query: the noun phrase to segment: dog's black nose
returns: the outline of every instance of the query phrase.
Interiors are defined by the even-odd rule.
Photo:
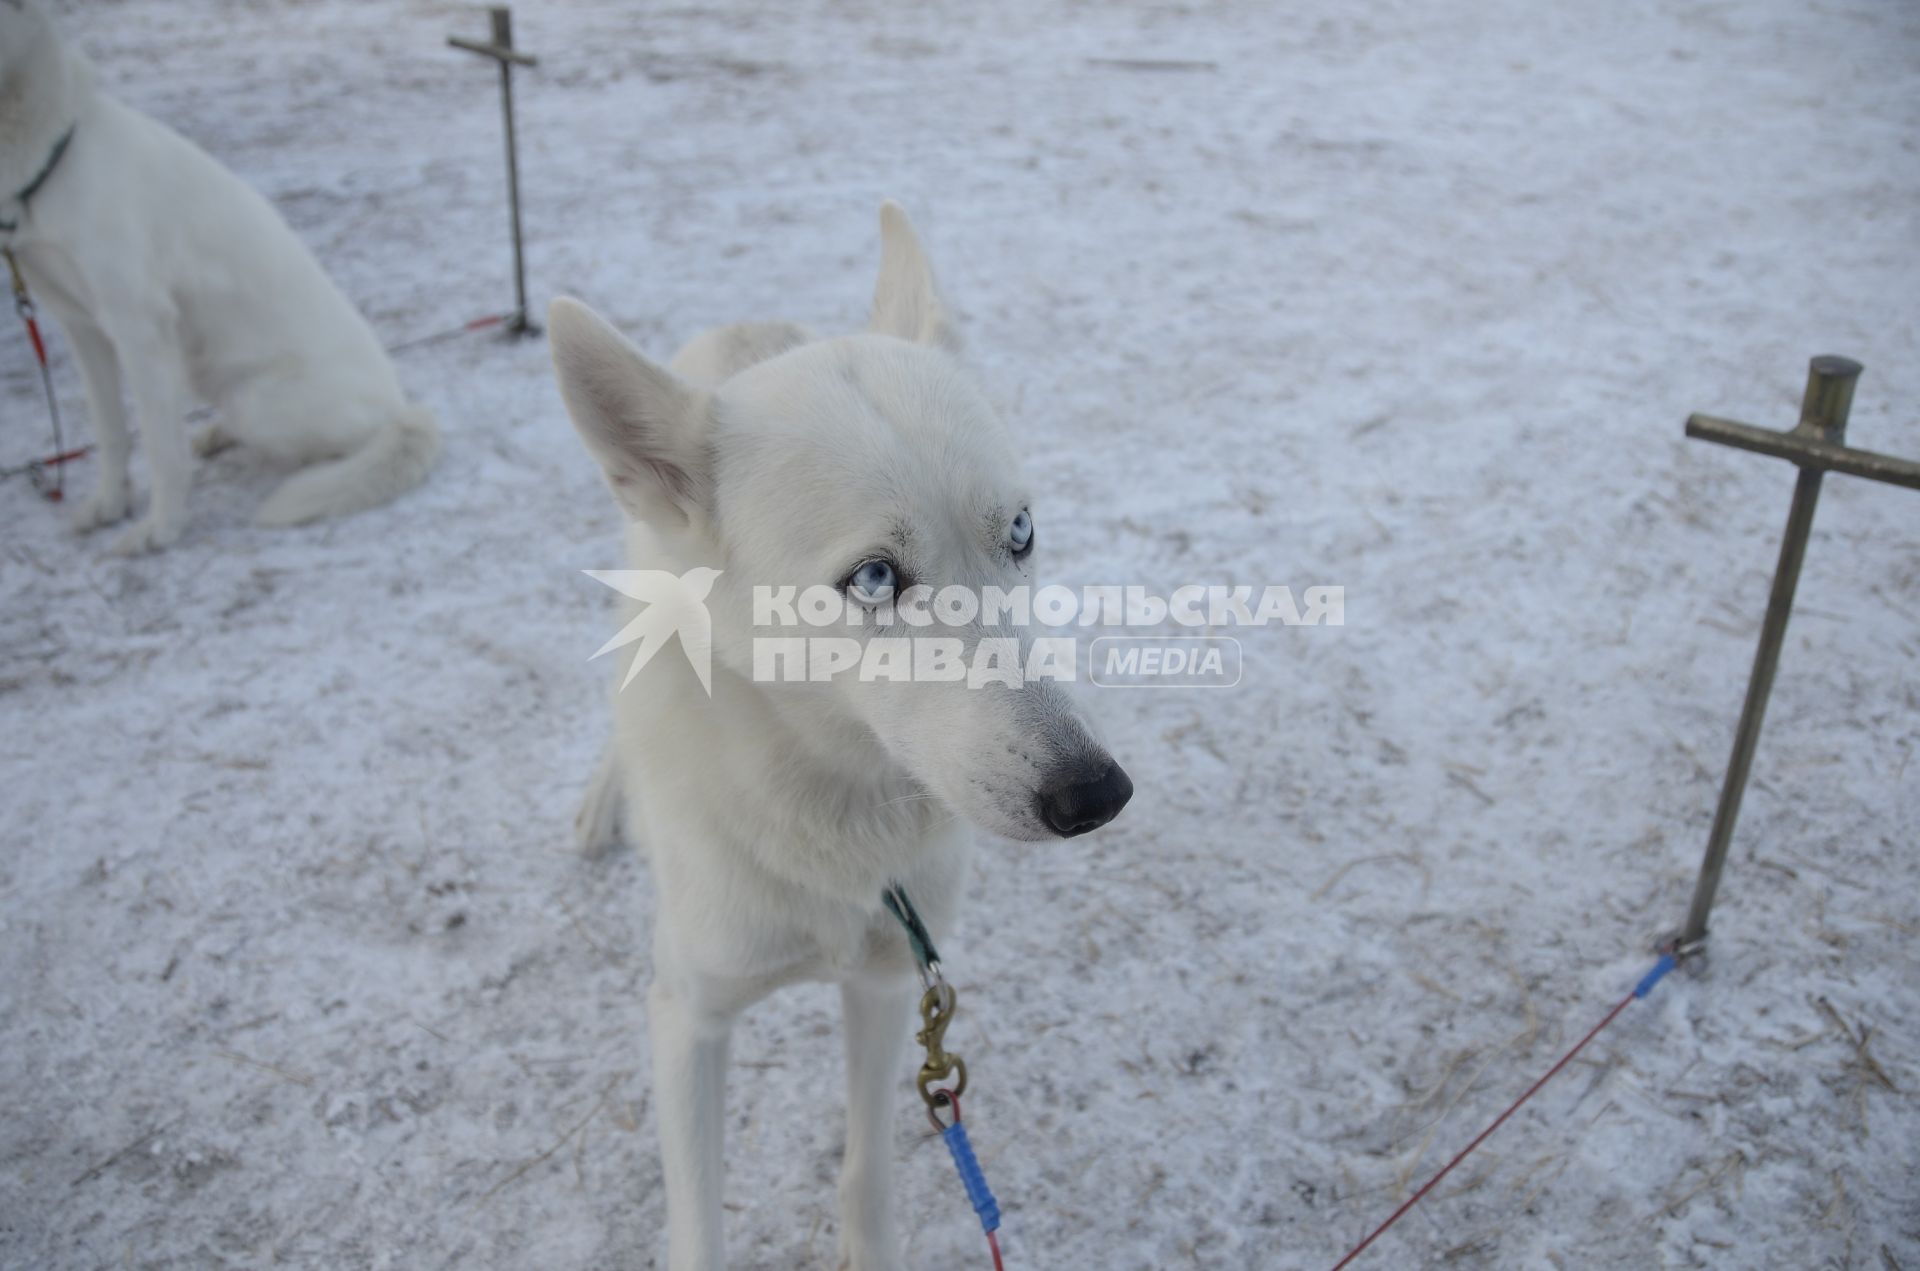
[[[1096,829],[1114,819],[1130,800],[1134,785],[1118,764],[1108,760],[1104,768],[1091,779],[1071,778],[1041,793],[1038,798],[1040,815],[1046,825],[1062,837],[1073,837]]]

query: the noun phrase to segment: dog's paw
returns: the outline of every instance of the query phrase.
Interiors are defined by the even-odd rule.
[[[883,1253],[870,1249],[842,1248],[837,1265],[839,1271],[905,1271],[906,1265],[896,1253],[890,1250]]]
[[[837,1268],[841,1271],[904,1271],[906,1265],[900,1254],[900,1243],[890,1218],[879,1217],[864,1221],[857,1215],[843,1212],[842,1219],[844,1224],[839,1241]]]
[[[182,527],[176,522],[165,522],[150,513],[127,529],[109,548],[111,554],[121,556],[134,556],[169,546],[179,538]]]
[[[237,445],[236,440],[224,431],[216,424],[210,424],[196,432],[191,443],[193,452],[197,457],[204,458],[210,457]]]
[[[99,527],[119,522],[127,516],[129,509],[128,493],[125,481],[101,483],[89,496],[72,505],[70,523],[75,532],[86,532]]]

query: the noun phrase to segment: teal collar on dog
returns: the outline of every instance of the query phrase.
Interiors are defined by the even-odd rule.
[[[77,125],[72,125],[54,144],[41,168],[32,180],[13,195],[24,210],[32,196],[40,190],[62,159],[73,137]],[[0,232],[13,233],[18,227],[18,222],[0,220]]]
[[[883,905],[895,918],[903,928],[923,981],[929,984],[942,978],[939,955],[919,915],[902,887],[897,883],[890,883],[883,892]]]

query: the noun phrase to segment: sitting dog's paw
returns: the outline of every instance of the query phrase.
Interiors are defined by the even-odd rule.
[[[192,439],[192,451],[197,457],[206,458],[217,454],[236,445],[236,441],[216,424],[209,424],[197,432]]]
[[[71,506],[70,522],[75,532],[84,532],[120,521],[128,515],[129,503],[126,482],[104,482],[96,487],[90,495]]]
[[[109,550],[113,555],[132,556],[169,546],[179,538],[182,527],[176,522],[164,522],[150,513],[130,527],[115,541]]]

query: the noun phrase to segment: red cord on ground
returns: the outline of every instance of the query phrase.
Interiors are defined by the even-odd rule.
[[[1581,1050],[1635,1000],[1638,991],[1627,995],[1587,1034],[1493,1122],[1336,1264],[1331,1271],[1342,1271],[1429,1192],[1553,1077],[1559,1073]]]

